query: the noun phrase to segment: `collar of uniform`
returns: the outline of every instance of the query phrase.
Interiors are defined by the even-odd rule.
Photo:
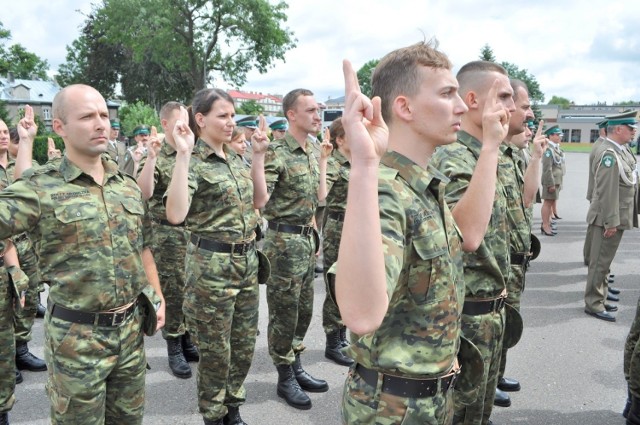
[[[625,150],[624,149],[624,146],[607,137],[606,140],[610,142],[610,143],[614,145],[621,151]]]
[[[198,153],[201,159],[205,160],[212,156],[219,158],[226,161],[226,159],[222,158],[205,142],[201,139],[198,139],[197,145]],[[224,143],[222,147],[225,154],[228,159],[235,156],[236,154],[233,150],[228,147],[228,144]]]
[[[467,147],[472,153],[477,160],[480,156],[480,152],[482,147],[482,143],[477,139],[465,131],[463,130],[458,132],[458,142]]]
[[[284,139],[285,143],[288,147],[291,152],[295,151],[296,149],[300,149],[304,151],[306,153],[310,153],[310,149],[308,149],[310,141],[306,137],[305,146],[303,150],[302,148],[296,139],[288,132],[285,135]]]
[[[166,156],[171,156],[176,155],[177,151],[165,140],[162,144],[161,149],[161,153],[162,153]]]
[[[74,180],[78,178],[84,172],[72,162],[68,158],[66,155],[62,155],[62,160],[59,166],[59,171],[66,183]],[[118,167],[116,162],[109,159],[109,157],[101,157],[101,161],[104,168],[105,174],[105,181],[107,181],[110,177],[119,175],[118,171]]]
[[[339,150],[335,149],[332,154],[334,156],[335,160],[339,162],[342,166],[343,165],[350,162],[349,161]]]
[[[558,146],[558,144],[553,142],[550,140],[548,140],[549,147],[550,146],[554,148],[557,148]]]
[[[424,193],[431,184],[433,180],[437,180],[438,184],[441,180],[448,181],[448,179],[433,167],[429,166],[426,170],[421,167],[402,155],[394,151],[387,151],[381,159],[381,163],[398,171],[399,174],[416,193]]]
[[[507,155],[510,157],[512,157],[513,153],[513,146],[505,142],[503,142],[500,146],[500,150],[503,155]]]

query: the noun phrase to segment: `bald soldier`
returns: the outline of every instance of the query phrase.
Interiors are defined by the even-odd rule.
[[[594,180],[587,220],[591,232],[588,273],[584,299],[586,313],[596,318],[612,322],[617,319],[610,313],[618,310],[617,306],[605,302],[606,294],[605,280],[624,231],[638,226],[637,209],[637,177],[636,158],[625,146],[634,139],[637,126],[637,112],[633,111],[618,118],[608,118],[606,138],[594,153],[594,160],[590,167]]]
[[[66,153],[60,162],[24,172],[22,178],[0,193],[0,240],[27,231],[39,244],[39,265],[43,279],[50,287],[48,310],[44,321],[46,361],[49,375],[46,387],[51,406],[52,424],[141,424],[144,406],[146,360],[144,351],[143,326],[146,333],[151,334],[164,323],[164,306],[154,261],[149,247],[150,239],[148,222],[140,191],[133,178],[119,172],[115,163],[106,155],[109,123],[105,99],[94,88],[83,85],[71,85],[61,90],[53,100],[53,129],[64,141]],[[17,158],[30,161],[33,140],[23,140]]]

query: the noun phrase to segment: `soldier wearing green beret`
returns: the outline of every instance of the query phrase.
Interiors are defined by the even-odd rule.
[[[239,129],[244,132],[245,136],[245,142],[247,146],[246,150],[242,158],[250,165],[252,161],[253,151],[251,143],[251,139],[254,133],[258,126],[258,116],[247,116],[236,121],[236,124]]]
[[[548,139],[547,148],[545,151],[542,162],[543,169],[541,178],[542,188],[542,196],[543,203],[541,211],[542,219],[541,234],[548,236],[555,236],[556,232],[551,228],[552,220],[559,218],[557,215],[557,202],[562,187],[563,177],[566,171],[565,156],[560,144],[562,140],[563,133],[559,126],[555,125],[546,130],[545,133]]]
[[[123,162],[119,167],[120,171],[134,177],[137,175],[140,162],[147,152],[147,144],[151,135],[151,131],[149,127],[145,125],[140,125],[135,127],[132,133],[133,138],[135,143],[127,149]]]
[[[634,111],[625,116],[607,119],[607,136],[595,152],[591,170],[594,180],[590,206],[587,216],[587,223],[591,227],[589,268],[585,293],[585,312],[597,318],[608,321],[615,321],[615,317],[610,313],[617,310],[617,306],[605,303],[607,295],[606,280],[611,265],[624,231],[637,226],[637,170],[635,156],[625,146],[633,140],[637,126],[636,112]]]
[[[270,128],[273,136],[273,140],[278,140],[283,139],[287,129],[287,123],[285,119],[281,119],[273,122],[269,125]]]
[[[119,167],[124,166],[124,162],[126,154],[127,148],[125,143],[119,140],[121,128],[120,122],[116,120],[110,120],[110,126],[109,143],[107,152],[111,157],[112,159],[118,163]]]

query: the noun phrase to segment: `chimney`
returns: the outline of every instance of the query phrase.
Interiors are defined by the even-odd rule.
[[[15,82],[14,75],[12,71],[8,71],[7,75],[7,79],[9,83],[13,83]]]

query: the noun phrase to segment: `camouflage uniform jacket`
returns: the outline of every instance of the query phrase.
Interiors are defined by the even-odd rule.
[[[591,172],[594,176],[594,183],[591,202],[587,216],[587,223],[608,228],[616,227],[622,230],[638,227],[637,194],[637,185],[636,158],[630,151],[623,146],[619,145],[607,138],[596,150],[593,163],[591,165]]]
[[[558,186],[562,186],[563,176],[565,173],[566,166],[564,153],[559,144],[554,144],[551,141],[543,155],[542,164],[543,169],[542,172],[541,182],[544,187]]]
[[[108,310],[131,302],[136,299],[148,282],[141,260],[141,252],[150,242],[150,231],[140,190],[133,179],[118,172],[116,163],[103,157],[105,173],[103,185],[99,185],[64,156],[59,167],[48,165],[26,171],[22,178],[0,193],[0,240],[26,231],[33,241],[38,241],[39,265],[43,279],[50,285],[49,300],[71,309],[94,312]]]
[[[220,157],[203,140],[198,140],[190,165],[189,180],[189,195],[190,207],[186,220],[187,229],[198,236],[226,243],[236,243],[253,239],[258,217],[253,206],[253,183],[248,170],[238,155],[225,144],[223,147],[226,159]]]
[[[152,196],[148,201],[148,206],[150,215],[154,221],[166,220],[166,209],[163,200],[164,195],[170,183],[176,159],[176,151],[168,143],[164,142],[157,157],[154,169],[154,192]],[[138,178],[147,160],[147,155],[140,162],[138,170]]]
[[[471,299],[495,298],[499,296],[505,288],[505,284],[510,272],[510,254],[509,231],[507,215],[506,193],[499,177],[496,182],[496,190],[491,217],[485,236],[478,249],[474,252],[465,252],[463,257],[464,261],[464,278],[466,290],[465,297]],[[432,164],[451,180],[446,187],[446,200],[449,208],[453,210],[458,201],[464,194],[468,187],[480,154],[481,142],[464,131],[459,131],[458,136],[458,141],[452,144],[438,148],[432,159]]]
[[[389,304],[387,312],[379,328],[374,332],[361,336],[348,349],[351,358],[366,367],[396,375],[413,377],[440,376],[451,370],[458,350],[464,289],[461,246],[459,232],[444,199],[444,184],[448,179],[432,168],[425,170],[396,152],[387,152],[383,157],[379,175],[379,199],[381,226],[384,249],[387,289]]]
[[[312,150],[311,142],[307,139],[304,151],[296,140],[287,132],[284,138],[271,142],[265,156],[265,161],[264,169],[267,186],[267,190],[271,195],[263,210],[263,215],[267,220],[296,225],[311,225],[318,203],[317,193],[319,185],[319,166]]]
[[[327,208],[327,212],[344,213],[346,205],[350,166],[349,162],[344,155],[335,149],[329,159],[327,167],[327,186],[328,194],[326,200]]]
[[[514,253],[529,253],[531,242],[531,225],[529,219],[528,209],[525,208],[523,196],[524,188],[524,166],[523,161],[516,151],[516,148],[511,145],[503,144],[501,147],[502,154],[499,159],[499,171],[498,175],[505,189],[507,205],[507,213],[510,236],[510,251]]]

